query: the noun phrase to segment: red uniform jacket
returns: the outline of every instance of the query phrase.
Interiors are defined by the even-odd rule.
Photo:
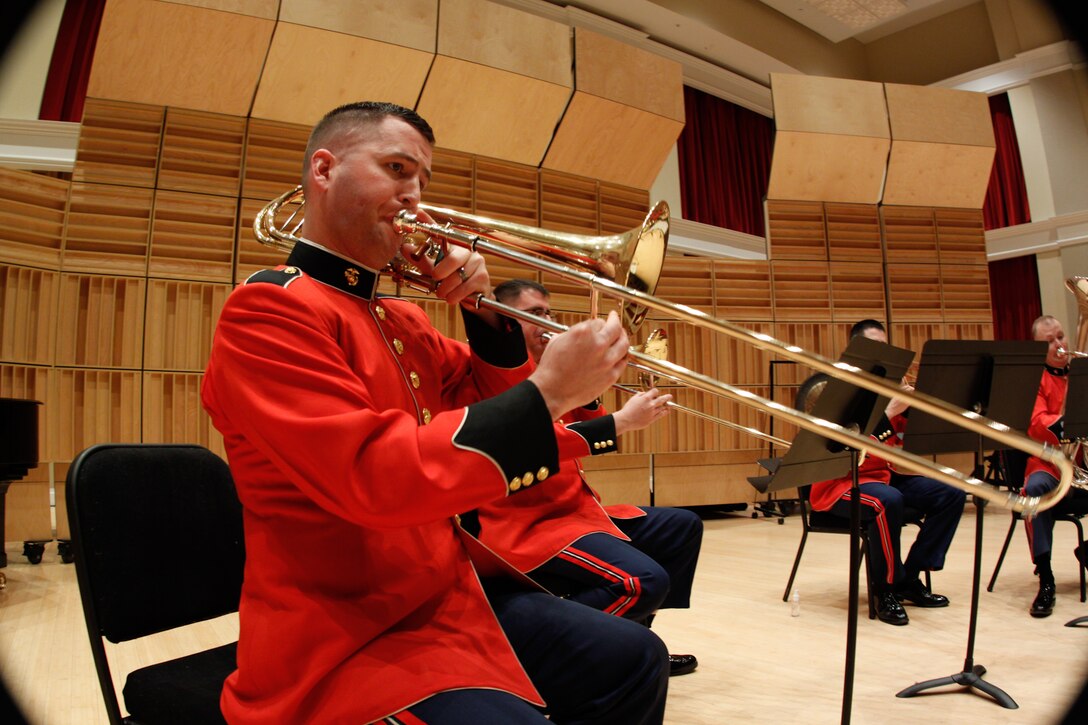
[[[814,510],[825,511],[830,509],[852,485],[853,477],[852,471],[845,476],[813,484],[810,493],[810,502]],[[890,484],[893,468],[889,462],[877,456],[870,454],[865,456],[858,468],[858,476],[859,484],[876,482]],[[876,440],[890,446],[897,447],[901,445],[899,435],[906,427],[906,418],[900,414],[889,421],[883,417],[871,436]]]
[[[1068,386],[1068,369],[1057,369],[1045,365],[1027,433],[1033,439],[1056,447],[1060,446],[1061,441],[1057,432],[1060,428],[1060,422],[1063,417],[1063,408]],[[1025,479],[1035,472],[1041,470],[1047,471],[1057,479],[1059,475],[1057,468],[1033,456],[1028,459],[1025,470]]]
[[[542,701],[516,657],[484,594],[478,577],[511,568],[462,531],[455,515],[520,489],[524,472],[541,481],[560,468],[554,425],[538,390],[525,379],[529,368],[519,330],[494,331],[472,315],[465,316],[473,348],[440,335],[417,305],[392,298],[373,298],[377,274],[314,246],[299,244],[284,267],[257,273],[233,292],[222,312],[202,388],[203,402],[222,435],[244,511],[247,560],[240,609],[238,668],[225,682],[221,708],[230,723],[366,723],[383,718],[439,691],[470,687],[503,690],[539,705]]]
[[[635,506],[617,505],[602,507],[598,495],[586,482],[580,465],[564,466],[563,470],[550,478],[547,485],[518,495],[495,500],[479,508],[480,540],[522,572],[528,572],[542,565],[579,538],[590,533],[605,533],[624,540],[630,540],[612,523],[612,518],[630,518],[645,516],[645,512]],[[596,404],[568,412],[559,422],[570,424],[557,426],[557,439],[570,442],[571,447],[583,446],[583,455],[605,453],[616,449],[614,421],[601,405]]]

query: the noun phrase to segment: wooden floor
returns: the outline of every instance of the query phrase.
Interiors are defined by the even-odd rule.
[[[718,724],[724,722],[831,723],[842,722],[847,608],[847,537],[832,535],[811,535],[796,584],[800,593],[801,615],[793,618],[781,597],[800,536],[800,519],[751,518],[747,512],[708,518],[692,610],[660,612],[654,626],[673,652],[697,654],[701,664],[695,674],[671,679],[666,722],[675,725]],[[915,683],[960,673],[964,668],[967,645],[975,522],[974,508],[969,504],[944,571],[934,575],[934,589],[953,600],[948,609],[926,610],[910,607],[911,624],[897,628],[868,618],[862,605],[857,638],[857,663],[849,715],[853,723],[1014,723],[1036,725],[1058,722],[1088,676],[1088,627],[1065,627],[1065,622],[1088,614],[1088,605],[1079,602],[1074,527],[1059,523],[1054,530],[1059,601],[1053,617],[1036,621],[1026,614],[1036,589],[1022,531],[1018,531],[993,593],[984,591],[1008,526],[1009,515],[988,505],[985,515],[981,599],[973,662],[987,668],[985,679],[1008,694],[1020,707],[1006,710],[988,696],[954,685],[912,698],[897,698],[895,693]],[[7,588],[0,595],[0,672],[31,723],[45,725],[92,725],[106,722],[83,623],[73,566],[61,563],[54,546],[48,547],[41,565],[29,565],[16,544],[8,544]],[[141,661],[156,649],[178,654],[230,640],[237,634],[237,619],[226,617],[179,637],[162,637],[150,647],[122,648],[118,653],[124,666]]]

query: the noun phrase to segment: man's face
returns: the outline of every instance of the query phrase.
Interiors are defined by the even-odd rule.
[[[863,331],[862,336],[887,344],[888,341],[886,331],[871,326]]]
[[[553,319],[549,303],[549,297],[534,289],[523,289],[518,297],[510,303],[511,307],[542,317]],[[534,361],[538,363],[549,340],[544,335],[550,331],[531,323],[519,320],[524,335],[527,352]]]
[[[311,164],[311,185],[319,185],[324,193],[323,238],[314,240],[377,270],[382,269],[397,253],[403,240],[394,229],[393,219],[403,209],[415,211],[431,175],[432,149],[427,140],[409,124],[397,117],[387,117],[375,124],[346,134],[329,144],[330,148],[315,151]]]
[[[1033,338],[1038,341],[1044,341],[1049,343],[1046,360],[1046,364],[1055,368],[1064,368],[1068,363],[1068,356],[1063,352],[1059,352],[1059,348],[1065,348],[1065,335],[1061,324],[1055,320],[1051,321],[1047,320],[1038,324]]]

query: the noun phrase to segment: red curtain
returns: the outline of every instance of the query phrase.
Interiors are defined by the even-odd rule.
[[[1031,339],[1031,324],[1042,312],[1036,258],[1033,254],[989,263],[992,309],[995,340],[1022,340]]]
[[[684,87],[686,124],[677,142],[683,218],[762,237],[764,233],[763,201],[768,187],[774,135],[773,122],[766,117],[692,88]]]
[[[1004,93],[989,97],[990,110],[995,136],[996,150],[994,163],[983,208],[984,226],[986,230],[1001,228],[1030,222],[1031,218],[1017,138],[1008,96]]]
[[[53,52],[39,115],[40,120],[48,120],[80,122],[98,33],[105,5],[105,0],[68,0],[65,6]]]

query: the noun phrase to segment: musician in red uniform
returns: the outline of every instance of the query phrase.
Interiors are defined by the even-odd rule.
[[[375,294],[382,270],[403,245],[393,226],[397,211],[415,210],[431,175],[433,135],[427,123],[410,109],[367,102],[335,108],[315,126],[306,150],[303,177],[307,203],[302,236],[284,266],[256,273],[234,291],[222,311],[203,385],[203,402],[223,438],[244,511],[247,557],[239,620],[238,668],[226,681],[221,702],[228,723],[527,723],[532,722],[661,723],[668,680],[667,650],[646,627],[549,595],[461,529],[456,513],[545,486],[586,450],[557,439],[553,421],[607,389],[624,370],[628,342],[617,317],[585,322],[555,340],[556,351],[532,370],[518,326],[491,312],[464,313],[470,346],[439,335],[418,305]],[[437,295],[453,305],[491,288],[482,256],[452,246],[442,258],[418,263],[438,281]]]
[[[963,512],[966,496],[963,491],[921,475],[898,473],[887,460],[868,454],[858,467],[861,522],[867,526],[873,585],[877,598],[877,616],[881,621],[895,625],[906,625],[910,620],[901,603],[905,600],[922,607],[943,607],[949,604],[948,598],[931,592],[919,577],[920,571],[935,571],[943,568],[946,555]],[[829,512],[850,519],[852,488],[852,472],[844,477],[812,484],[810,500],[813,509]],[[875,439],[889,446],[901,446],[900,435],[906,428],[905,412],[908,406],[904,399],[892,399],[872,434]],[[900,537],[905,505],[917,509],[924,514],[924,521],[905,561],[901,557]],[[862,335],[887,344],[885,327],[877,320],[864,320],[852,326],[851,337]]]
[[[554,476],[550,486],[518,496],[496,500],[479,508],[480,538],[484,543],[550,591],[588,606],[648,624],[659,608],[688,608],[702,537],[702,520],[693,512],[679,508],[620,505],[601,506],[597,493],[587,484],[580,466],[572,466]],[[619,411],[610,415],[598,401],[563,414],[558,435],[585,439],[587,454],[597,455],[616,450],[616,440],[625,432],[643,429],[666,414],[671,396],[654,389],[634,395]],[[550,293],[544,286],[531,280],[513,279],[496,286],[495,295],[500,302],[541,317],[551,318]],[[540,362],[550,338],[545,329],[527,322],[521,323],[530,359]],[[698,662],[693,654],[670,654],[670,671],[673,676],[693,672]]]
[[[1044,315],[1035,320],[1032,327],[1033,340],[1049,342],[1048,352],[1027,434],[1032,438],[1057,447],[1064,441],[1063,427],[1066,396],[1068,388],[1068,357],[1064,351],[1067,345],[1062,325],[1055,317]],[[1055,581],[1051,563],[1054,517],[1050,509],[1039,512],[1033,519],[1025,519],[1029,548],[1039,581],[1039,590],[1029,610],[1032,617],[1041,618],[1049,616],[1053,612],[1056,596]],[[1058,471],[1054,466],[1036,457],[1029,457],[1025,469],[1024,495],[1042,497],[1058,485]],[[1083,501],[1084,510],[1088,511],[1088,492],[1073,490],[1067,495]],[[1088,557],[1082,548],[1074,551],[1081,566],[1088,566]]]

